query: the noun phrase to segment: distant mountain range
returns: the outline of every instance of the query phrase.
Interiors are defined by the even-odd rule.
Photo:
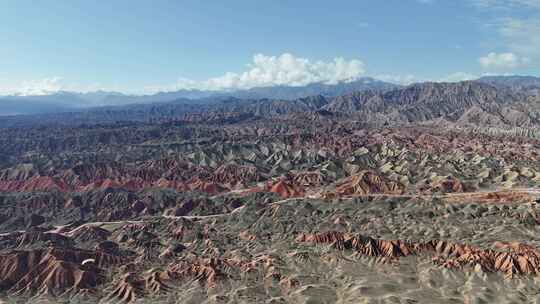
[[[289,86],[259,87],[246,90],[226,91],[181,90],[173,92],[162,92],[151,95],[127,95],[122,93],[101,91],[88,93],[64,92],[58,92],[50,95],[36,96],[8,96],[0,97],[0,115],[38,114],[68,112],[102,106],[115,106],[133,104],[145,104],[171,102],[178,100],[197,100],[213,98],[219,99],[229,97],[244,99],[266,99],[293,100],[309,96],[322,95],[328,97],[333,97],[357,91],[368,90],[390,90],[400,86],[366,77],[352,82],[344,82],[332,85],[328,84],[318,83],[295,87]]]
[[[487,76],[479,79],[477,81],[489,84],[499,87],[503,87],[508,88],[514,91],[520,91],[524,93],[531,94],[540,95],[540,78],[531,76]]]
[[[231,117],[235,119],[254,119],[306,113],[319,113],[352,117],[363,123],[375,125],[423,123],[433,121],[463,125],[540,128],[540,96],[534,89],[540,81],[537,77],[488,77],[473,81],[454,83],[419,83],[404,87],[387,85],[380,82],[367,82],[330,87],[320,86],[301,87],[306,92],[316,92],[322,88],[327,91],[322,94],[288,100],[272,98],[242,98],[219,95],[196,99],[180,98],[174,93],[166,93],[154,95],[158,100],[120,106],[99,107],[74,111],[67,113],[59,112],[34,115],[4,116],[0,121],[0,127],[14,127],[44,124],[72,125],[77,124],[104,124],[121,122],[180,121],[188,121],[210,119],[225,121]],[[286,88],[281,91],[276,88],[278,94],[300,94],[301,88]],[[240,96],[248,96],[257,90],[241,92]],[[345,92],[345,94],[334,96],[338,92]],[[173,101],[164,101],[174,97]]]

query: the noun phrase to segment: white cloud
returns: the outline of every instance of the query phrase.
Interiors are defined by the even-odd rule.
[[[385,81],[398,84],[405,85],[409,85],[414,83],[429,82],[459,82],[464,81],[475,80],[483,76],[492,75],[495,74],[484,73],[480,75],[477,75],[465,72],[456,72],[440,78],[420,78],[415,76],[411,74],[405,75],[391,75],[387,74],[379,75],[375,76],[374,78]]]
[[[288,86],[301,86],[313,83],[335,84],[339,82],[346,82],[355,80],[365,74],[365,64],[357,59],[347,60],[339,56],[330,61],[312,61],[308,59],[297,57],[288,53],[277,56],[269,56],[258,54],[254,56],[246,71],[239,73],[228,72],[220,76],[201,81],[192,80],[187,78],[179,78],[175,84],[147,86],[143,91],[137,90],[138,93],[153,93],[163,91],[174,91],[182,89],[223,90],[248,89],[255,87],[264,87],[281,85]],[[65,83],[61,77],[52,77],[41,79],[1,85],[0,81],[0,95],[46,95],[61,91],[69,91],[84,92],[100,90],[108,90],[98,85],[77,85]]]
[[[360,28],[366,28],[370,27],[370,23],[368,22],[360,22],[356,25]]]
[[[476,75],[464,72],[457,72],[446,76],[439,80],[441,82],[457,82],[473,80],[480,78]]]
[[[16,84],[0,86],[0,95],[19,95],[23,96],[34,95],[45,95],[57,92],[63,89],[62,81],[62,77],[52,77],[36,80],[23,81]]]
[[[523,66],[531,61],[527,58],[524,58],[509,52],[507,53],[498,53],[492,52],[480,58],[479,57],[479,62],[482,67],[488,69],[511,69]]]
[[[53,94],[61,91],[85,93],[100,91],[122,91],[118,86],[106,87],[103,86],[98,83],[88,84],[82,84],[68,83],[61,77],[55,76],[53,77],[48,77],[40,79],[28,80],[16,82],[10,82],[5,79],[0,79],[0,96],[39,96]]]
[[[320,61],[312,61],[308,59],[294,56],[294,55],[287,53],[277,56],[268,56],[261,54],[257,54],[253,57],[253,61],[248,66],[248,70],[240,73],[228,72],[221,76],[202,81],[196,81],[184,78],[180,78],[176,84],[164,86],[149,86],[145,88],[149,91],[169,91],[183,89],[220,90],[224,90],[247,89],[255,87],[263,87],[283,85],[286,86],[302,86],[307,84],[320,82],[328,84],[334,84],[340,82],[352,81],[365,74],[365,64],[361,61],[357,59],[347,60],[341,57],[334,58],[333,60],[328,62]]]
[[[424,81],[424,80],[418,78],[414,75],[410,74],[405,75],[385,74],[382,74],[374,76],[374,78],[384,81],[397,84],[406,85],[412,84],[412,83]]]

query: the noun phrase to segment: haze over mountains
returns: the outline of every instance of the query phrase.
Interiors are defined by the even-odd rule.
[[[539,125],[538,102],[540,78],[525,76],[488,76],[477,80],[454,83],[442,83],[430,82],[401,86],[367,78],[353,82],[334,85],[316,84],[300,87],[270,87],[231,92],[191,91],[178,91],[145,96],[130,96],[117,93],[100,92],[83,94],[62,92],[52,95],[7,97],[0,101],[3,115],[18,113],[35,114],[40,116],[5,116],[0,123],[2,127],[42,124],[88,124],[132,121],[137,122],[181,120],[190,115],[199,114],[227,115],[233,113],[247,117],[264,117],[306,112],[323,111],[336,114],[353,116],[365,123],[376,125],[416,123],[438,119],[453,123],[489,126],[531,127]],[[110,105],[101,107],[91,106],[101,104]]]
[[[304,86],[284,86],[262,87],[244,90],[226,91],[182,90],[171,92],[162,92],[150,95],[129,95],[116,92],[101,91],[86,93],[68,92],[62,91],[48,95],[36,96],[6,96],[0,97],[0,115],[32,114],[66,112],[102,106],[114,106],[132,104],[140,104],[168,102],[180,99],[198,99],[232,97],[243,99],[261,99],[268,98],[286,100],[291,100],[308,96],[321,95],[332,97],[366,89],[381,90],[387,90],[400,86],[371,78],[366,77],[350,82],[343,82],[333,85],[321,83],[314,83]]]
[[[61,91],[49,95],[29,96],[0,96],[0,115],[4,116],[15,115],[24,115],[68,112],[79,111],[98,107],[161,103],[180,101],[185,103],[204,104],[231,98],[251,100],[267,99],[280,100],[292,100],[319,95],[330,98],[362,91],[373,91],[384,92],[401,88],[404,86],[366,77],[350,82],[342,82],[334,85],[319,83],[315,83],[304,86],[279,86],[254,88],[246,90],[226,91],[182,90],[171,92],[162,92],[150,95],[131,95],[115,92],[100,91],[84,93]],[[482,83],[489,84],[501,89],[508,89],[514,92],[518,91],[534,95],[540,94],[540,78],[529,76],[485,76],[475,81]]]
[[[494,85],[500,87],[506,87],[511,89],[514,91],[525,91],[525,93],[534,94],[539,94],[540,90],[540,78],[531,76],[486,76],[479,79],[478,81]]]

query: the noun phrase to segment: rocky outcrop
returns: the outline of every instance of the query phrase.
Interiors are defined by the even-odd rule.
[[[105,254],[86,251],[52,248],[47,250],[15,251],[0,256],[0,288],[11,292],[20,293],[61,295],[68,292],[76,293],[85,290],[93,290],[104,281],[102,267],[109,267],[118,264],[123,259]]]
[[[303,196],[304,192],[304,190],[303,189],[292,182],[285,180],[280,180],[275,183],[272,184],[270,188],[270,192],[276,193],[280,195],[281,197],[286,198],[295,197],[299,197]]]
[[[391,181],[371,171],[363,171],[348,178],[336,187],[336,193],[340,195],[358,195],[381,194],[402,194],[405,190],[404,186],[397,182]]]
[[[144,291],[145,281],[141,278],[135,273],[128,273],[124,274],[116,284],[113,290],[107,295],[106,300],[109,301],[117,301],[125,303],[133,303],[138,299],[144,296]]]
[[[467,245],[451,243],[446,241],[436,240],[423,243],[400,240],[382,240],[364,236],[332,231],[317,234],[306,234],[302,233],[297,236],[296,241],[301,243],[324,244],[329,244],[334,248],[341,250],[347,249],[356,251],[360,255],[393,259],[414,255],[434,255],[432,262],[446,268],[463,268],[467,267],[486,272],[502,272],[508,279],[518,275],[537,275],[540,271],[540,252],[529,246],[521,244],[513,244],[509,246],[499,246],[510,251],[496,251],[489,249],[483,249]]]

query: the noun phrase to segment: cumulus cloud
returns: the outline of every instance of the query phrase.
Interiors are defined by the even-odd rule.
[[[527,58],[520,57],[511,52],[505,53],[498,53],[492,52],[480,58],[479,57],[479,62],[482,67],[488,69],[511,69],[519,67],[529,63],[530,60]]]
[[[256,87],[282,86],[302,86],[313,83],[335,84],[339,82],[347,82],[355,80],[365,74],[365,64],[361,61],[357,59],[347,60],[341,57],[335,58],[331,61],[327,62],[323,61],[312,61],[308,59],[294,56],[294,55],[287,53],[277,56],[269,56],[261,54],[255,54],[246,71],[239,73],[228,72],[221,76],[212,78],[202,81],[196,81],[184,78],[180,78],[175,85],[163,86],[150,86],[146,88],[151,91],[175,90],[184,89],[217,90],[227,90],[248,89]]]
[[[295,56],[287,53],[277,56],[269,56],[261,54],[256,54],[248,65],[246,71],[239,73],[227,72],[220,76],[200,81],[193,80],[186,78],[179,78],[175,83],[168,85],[155,85],[145,87],[141,93],[154,93],[162,91],[174,91],[183,89],[216,90],[230,90],[249,89],[254,87],[285,86],[302,86],[313,83],[335,84],[341,82],[348,82],[353,81],[365,74],[365,64],[357,59],[347,60],[339,56],[330,61],[312,61],[308,59]],[[97,85],[86,86],[66,84],[61,77],[51,77],[38,80],[25,81],[0,87],[0,95],[46,95],[61,91],[70,91],[85,92],[105,89]]]
[[[118,86],[106,87],[98,83],[86,84],[67,82],[63,77],[53,76],[55,77],[47,77],[40,79],[28,80],[8,83],[5,79],[0,79],[0,96],[40,96],[54,94],[62,91],[84,93],[100,91],[122,91]]]
[[[45,95],[57,92],[63,90],[62,78],[55,76],[56,77],[42,78],[44,79],[23,81],[19,83],[11,85],[7,85],[0,87],[0,95],[19,95],[23,96],[36,95]]]

